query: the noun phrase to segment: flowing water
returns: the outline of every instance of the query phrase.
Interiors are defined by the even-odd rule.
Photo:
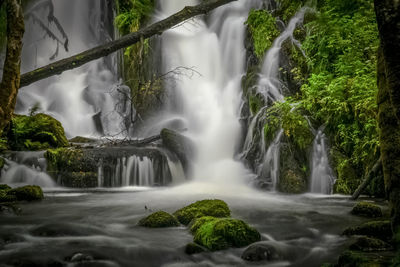
[[[162,177],[156,174],[153,158],[132,154],[116,157],[111,161],[99,160],[97,186],[132,186],[113,189],[73,190],[58,187],[45,190],[45,200],[34,203],[21,203],[22,213],[17,215],[3,211],[0,222],[0,264],[32,266],[33,262],[39,266],[179,266],[250,266],[239,257],[245,248],[237,248],[189,256],[184,253],[184,246],[194,239],[185,226],[163,229],[148,229],[137,226],[139,220],[153,211],[162,210],[171,212],[199,199],[221,198],[232,208],[232,217],[244,220],[262,233],[262,242],[272,245],[279,253],[279,259],[271,262],[251,263],[255,266],[320,266],[325,262],[334,262],[348,240],[340,235],[345,227],[357,224],[365,220],[348,214],[354,203],[342,196],[326,196],[309,194],[292,196],[254,190],[248,184],[254,176],[236,156],[242,135],[239,121],[241,102],[241,79],[245,71],[244,22],[250,9],[261,7],[263,1],[241,0],[217,9],[205,19],[198,17],[161,35],[162,70],[168,71],[177,67],[193,68],[194,75],[178,75],[169,93],[170,97],[163,116],[150,127],[152,131],[178,122],[180,128],[188,130],[183,133],[194,142],[197,152],[194,159],[192,181],[175,187],[149,188]],[[32,85],[22,90],[18,100],[19,112],[26,112],[35,102],[40,102],[43,110],[61,120],[69,135],[95,135],[115,133],[120,130],[121,115],[106,116],[118,101],[116,97],[107,93],[116,81],[112,56],[108,61],[99,60],[77,69]],[[106,29],[101,20],[106,1],[55,1],[55,12],[70,38],[71,54],[103,42],[97,37],[106,36],[104,30],[96,36],[96,29]],[[279,50],[284,40],[292,37],[294,27],[305,13],[301,10],[291,21],[266,56],[258,88],[267,99],[282,100],[282,85],[278,82]],[[15,173],[20,171],[21,183],[35,183],[40,180],[45,188],[53,186],[48,181],[42,154],[29,155],[25,152],[8,160],[0,182],[16,179]],[[279,141],[284,132],[280,131],[267,150],[263,141],[261,172],[269,175],[275,187],[278,178]],[[47,40],[40,40],[36,42],[37,57],[31,58],[28,48],[24,48],[24,69],[28,70],[48,63],[48,50],[55,47]],[[159,0],[157,19],[163,18],[189,4],[195,4],[200,1]],[[174,183],[180,184],[184,179],[182,164],[167,155],[163,165],[168,169]],[[322,134],[314,143],[314,151],[325,151],[321,157],[327,153]],[[244,145],[249,148],[254,141],[248,134]],[[25,41],[37,38],[32,29]],[[256,119],[250,128],[254,132],[258,131]],[[91,260],[85,263],[75,261],[82,257]],[[60,49],[60,58],[69,55]],[[315,170],[322,169],[316,164]],[[74,21],[70,26],[66,21]]]
[[[325,135],[322,130],[318,130],[318,131],[313,143],[312,155],[311,178],[311,184],[310,191],[314,193],[332,194],[335,178],[329,162],[327,141]]]
[[[117,68],[115,55],[91,62],[79,68],[65,72],[61,75],[52,77],[38,82],[21,89],[18,95],[16,112],[26,114],[38,103],[40,107],[39,111],[50,114],[60,121],[64,127],[68,137],[79,136],[89,136],[112,135],[120,133],[123,129],[122,124],[123,114],[127,112],[118,100],[118,95],[115,87],[118,80],[116,72]],[[59,21],[68,37],[69,48],[68,52],[52,38],[45,35],[45,31],[40,27],[38,22],[28,19],[26,23],[26,32],[24,36],[24,45],[22,53],[22,61],[21,72],[24,73],[48,64],[53,61],[68,57],[113,39],[114,35],[112,26],[113,14],[108,1],[104,0],[71,0],[69,1],[53,1],[54,7],[54,15]],[[30,13],[42,20],[56,36],[60,40],[65,41],[54,23],[47,23],[48,8],[36,7],[44,1],[37,0],[30,2],[31,6],[25,10],[26,14]],[[56,50],[59,54],[55,59],[51,59]]]

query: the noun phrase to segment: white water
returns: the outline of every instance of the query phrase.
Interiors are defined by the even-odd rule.
[[[241,90],[241,78],[245,70],[245,50],[244,46],[245,22],[250,8],[260,4],[255,2],[242,0],[217,9],[208,19],[208,25],[200,18],[193,19],[163,34],[162,41],[163,68],[164,72],[180,66],[192,67],[201,74],[190,77],[177,77],[175,88],[171,88],[171,95],[175,94],[179,102],[171,101],[168,111],[172,114],[178,113],[187,124],[185,134],[194,141],[197,149],[197,154],[194,160],[193,179],[197,181],[208,182],[225,186],[229,184],[242,184],[246,182],[245,178],[250,176],[249,172],[240,161],[234,159],[236,147],[241,137],[241,129],[239,121],[239,110],[241,102],[240,94]],[[159,1],[161,8],[162,18],[188,5],[193,5],[198,1],[186,1],[172,0],[170,1]]]
[[[116,65],[115,56],[105,58],[91,62],[81,67],[35,83],[19,90],[16,112],[26,114],[36,103],[40,103],[40,112],[44,112],[53,116],[61,122],[65,129],[68,137],[79,135],[84,136],[112,135],[121,132],[122,118],[119,114],[125,112],[118,104],[116,92],[110,93],[115,88],[116,78]],[[57,60],[68,57],[110,40],[114,37],[107,32],[107,12],[113,12],[107,8],[105,0],[70,0],[68,1],[52,1],[54,5],[54,15],[59,20],[69,39],[69,53],[60,45]],[[24,36],[24,43],[30,45],[24,45],[22,55],[22,73],[29,71],[52,62],[50,58],[56,50],[57,43],[49,37],[43,38],[45,31],[29,19],[26,23],[26,32]],[[47,24],[47,18],[48,10],[40,9],[33,12]],[[54,25],[50,23],[49,28],[62,40],[61,34]],[[97,128],[93,118],[97,113],[99,118]]]
[[[325,135],[322,130],[318,130],[318,132],[315,138],[313,144],[312,159],[311,172],[312,170],[311,179],[311,186],[310,191],[313,193],[332,194],[333,189],[333,185],[335,181],[334,175],[329,163],[328,152],[328,147],[326,143],[326,139]]]
[[[287,26],[283,32],[277,37],[273,43],[272,47],[268,50],[263,60],[263,64],[260,77],[257,88],[258,92],[263,95],[267,104],[269,100],[273,102],[278,101],[282,101],[284,96],[283,95],[282,89],[284,85],[279,78],[280,56],[282,45],[286,40],[290,39],[295,45],[299,43],[293,38],[293,33],[296,28],[298,24],[303,22],[304,16],[306,9],[302,7],[289,22]]]

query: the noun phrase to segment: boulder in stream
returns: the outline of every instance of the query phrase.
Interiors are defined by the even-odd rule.
[[[255,262],[260,261],[267,261],[276,260],[280,258],[279,254],[277,250],[273,245],[269,244],[260,243],[256,243],[249,246],[243,253],[241,257],[243,259],[247,261]]]
[[[175,217],[168,213],[164,211],[157,211],[139,221],[138,225],[141,226],[153,228],[157,228],[170,227],[179,226],[179,222],[178,221]]]
[[[377,238],[386,241],[390,241],[392,237],[392,235],[391,224],[389,220],[384,220],[386,221],[373,221],[365,223],[355,227],[350,227],[344,230],[343,235],[351,236],[356,235],[364,235],[370,237]]]
[[[212,200],[204,200],[198,201],[178,210],[173,214],[179,221],[181,224],[188,225],[193,219],[198,218],[205,216],[220,217],[230,217],[230,210],[227,204],[221,200],[216,199]]]
[[[361,201],[362,202],[358,202],[353,208],[351,212],[351,214],[359,216],[367,217],[371,218],[382,217],[382,211],[380,207],[379,206],[372,203]]]

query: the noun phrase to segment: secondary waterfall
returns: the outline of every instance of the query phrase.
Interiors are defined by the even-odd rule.
[[[64,127],[69,138],[78,135],[85,136],[114,135],[121,132],[122,118],[124,113],[128,112],[122,103],[118,102],[118,95],[115,89],[117,78],[116,71],[117,67],[115,56],[110,56],[89,63],[79,68],[65,72],[61,75],[52,77],[35,83],[20,90],[18,96],[16,112],[26,114],[36,104],[40,105],[39,111],[51,115],[60,121]],[[45,37],[45,31],[38,22],[27,18],[24,43],[30,45],[24,45],[22,53],[22,63],[21,72],[24,73],[58,60],[78,53],[113,39],[113,9],[110,1],[102,0],[72,0],[68,1],[52,1],[54,5],[54,15],[59,21],[68,37],[69,51],[65,51],[62,44],[57,43],[53,38]],[[48,8],[37,6],[43,1],[31,1],[31,5],[24,12],[32,14],[43,22],[55,34],[58,39],[63,40],[61,33],[55,25],[47,22]],[[52,58],[54,54],[58,54],[56,58]]]
[[[238,143],[241,137],[241,127],[239,121],[239,110],[241,102],[241,78],[245,70],[245,54],[244,41],[245,27],[244,23],[250,9],[262,5],[253,1],[242,0],[219,8],[207,18],[207,23],[201,18],[195,18],[178,27],[173,28],[162,35],[163,72],[166,72],[180,66],[193,68],[199,75],[176,77],[175,85],[170,94],[176,96],[171,100],[167,109],[170,114],[178,114],[186,124],[187,132],[184,134],[195,142],[197,153],[193,166],[193,178],[197,180],[223,184],[242,184],[250,174],[241,162],[234,159]],[[165,17],[181,9],[186,5],[193,5],[200,1],[189,1],[171,0],[169,1],[159,1],[162,15],[159,17]]]
[[[318,130],[318,131],[313,144],[312,156],[311,177],[311,184],[310,191],[314,193],[331,194],[333,189],[333,185],[335,181],[334,175],[329,163],[328,154],[328,147],[326,143],[326,139],[325,135],[322,130]]]

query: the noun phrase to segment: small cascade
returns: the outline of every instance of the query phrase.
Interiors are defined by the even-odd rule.
[[[8,184],[12,186],[33,185],[37,185],[46,188],[51,188],[56,186],[56,184],[52,178],[46,173],[46,162],[43,156],[43,152],[17,152],[9,157],[12,159],[6,159],[6,163],[1,172],[0,179],[0,183]]]
[[[312,157],[311,172],[311,184],[310,191],[313,193],[332,194],[335,178],[332,170],[329,163],[328,154],[329,149],[326,143],[326,137],[322,130],[318,130],[318,131],[313,143]]]
[[[266,187],[275,191],[277,186],[279,177],[280,153],[280,145],[283,132],[282,128],[276,135],[275,139],[272,142],[264,155],[262,164],[258,168],[257,173],[258,177],[262,177],[264,182],[263,187]]]
[[[257,91],[263,95],[266,103],[278,101],[283,101],[283,91],[282,89],[284,85],[279,78],[280,56],[282,45],[286,40],[290,39],[294,44],[299,45],[298,41],[294,39],[293,34],[294,30],[296,29],[297,25],[303,22],[304,16],[306,9],[302,7],[289,22],[287,26],[283,32],[277,37],[273,43],[272,47],[268,50],[264,58],[261,72],[257,87]]]

